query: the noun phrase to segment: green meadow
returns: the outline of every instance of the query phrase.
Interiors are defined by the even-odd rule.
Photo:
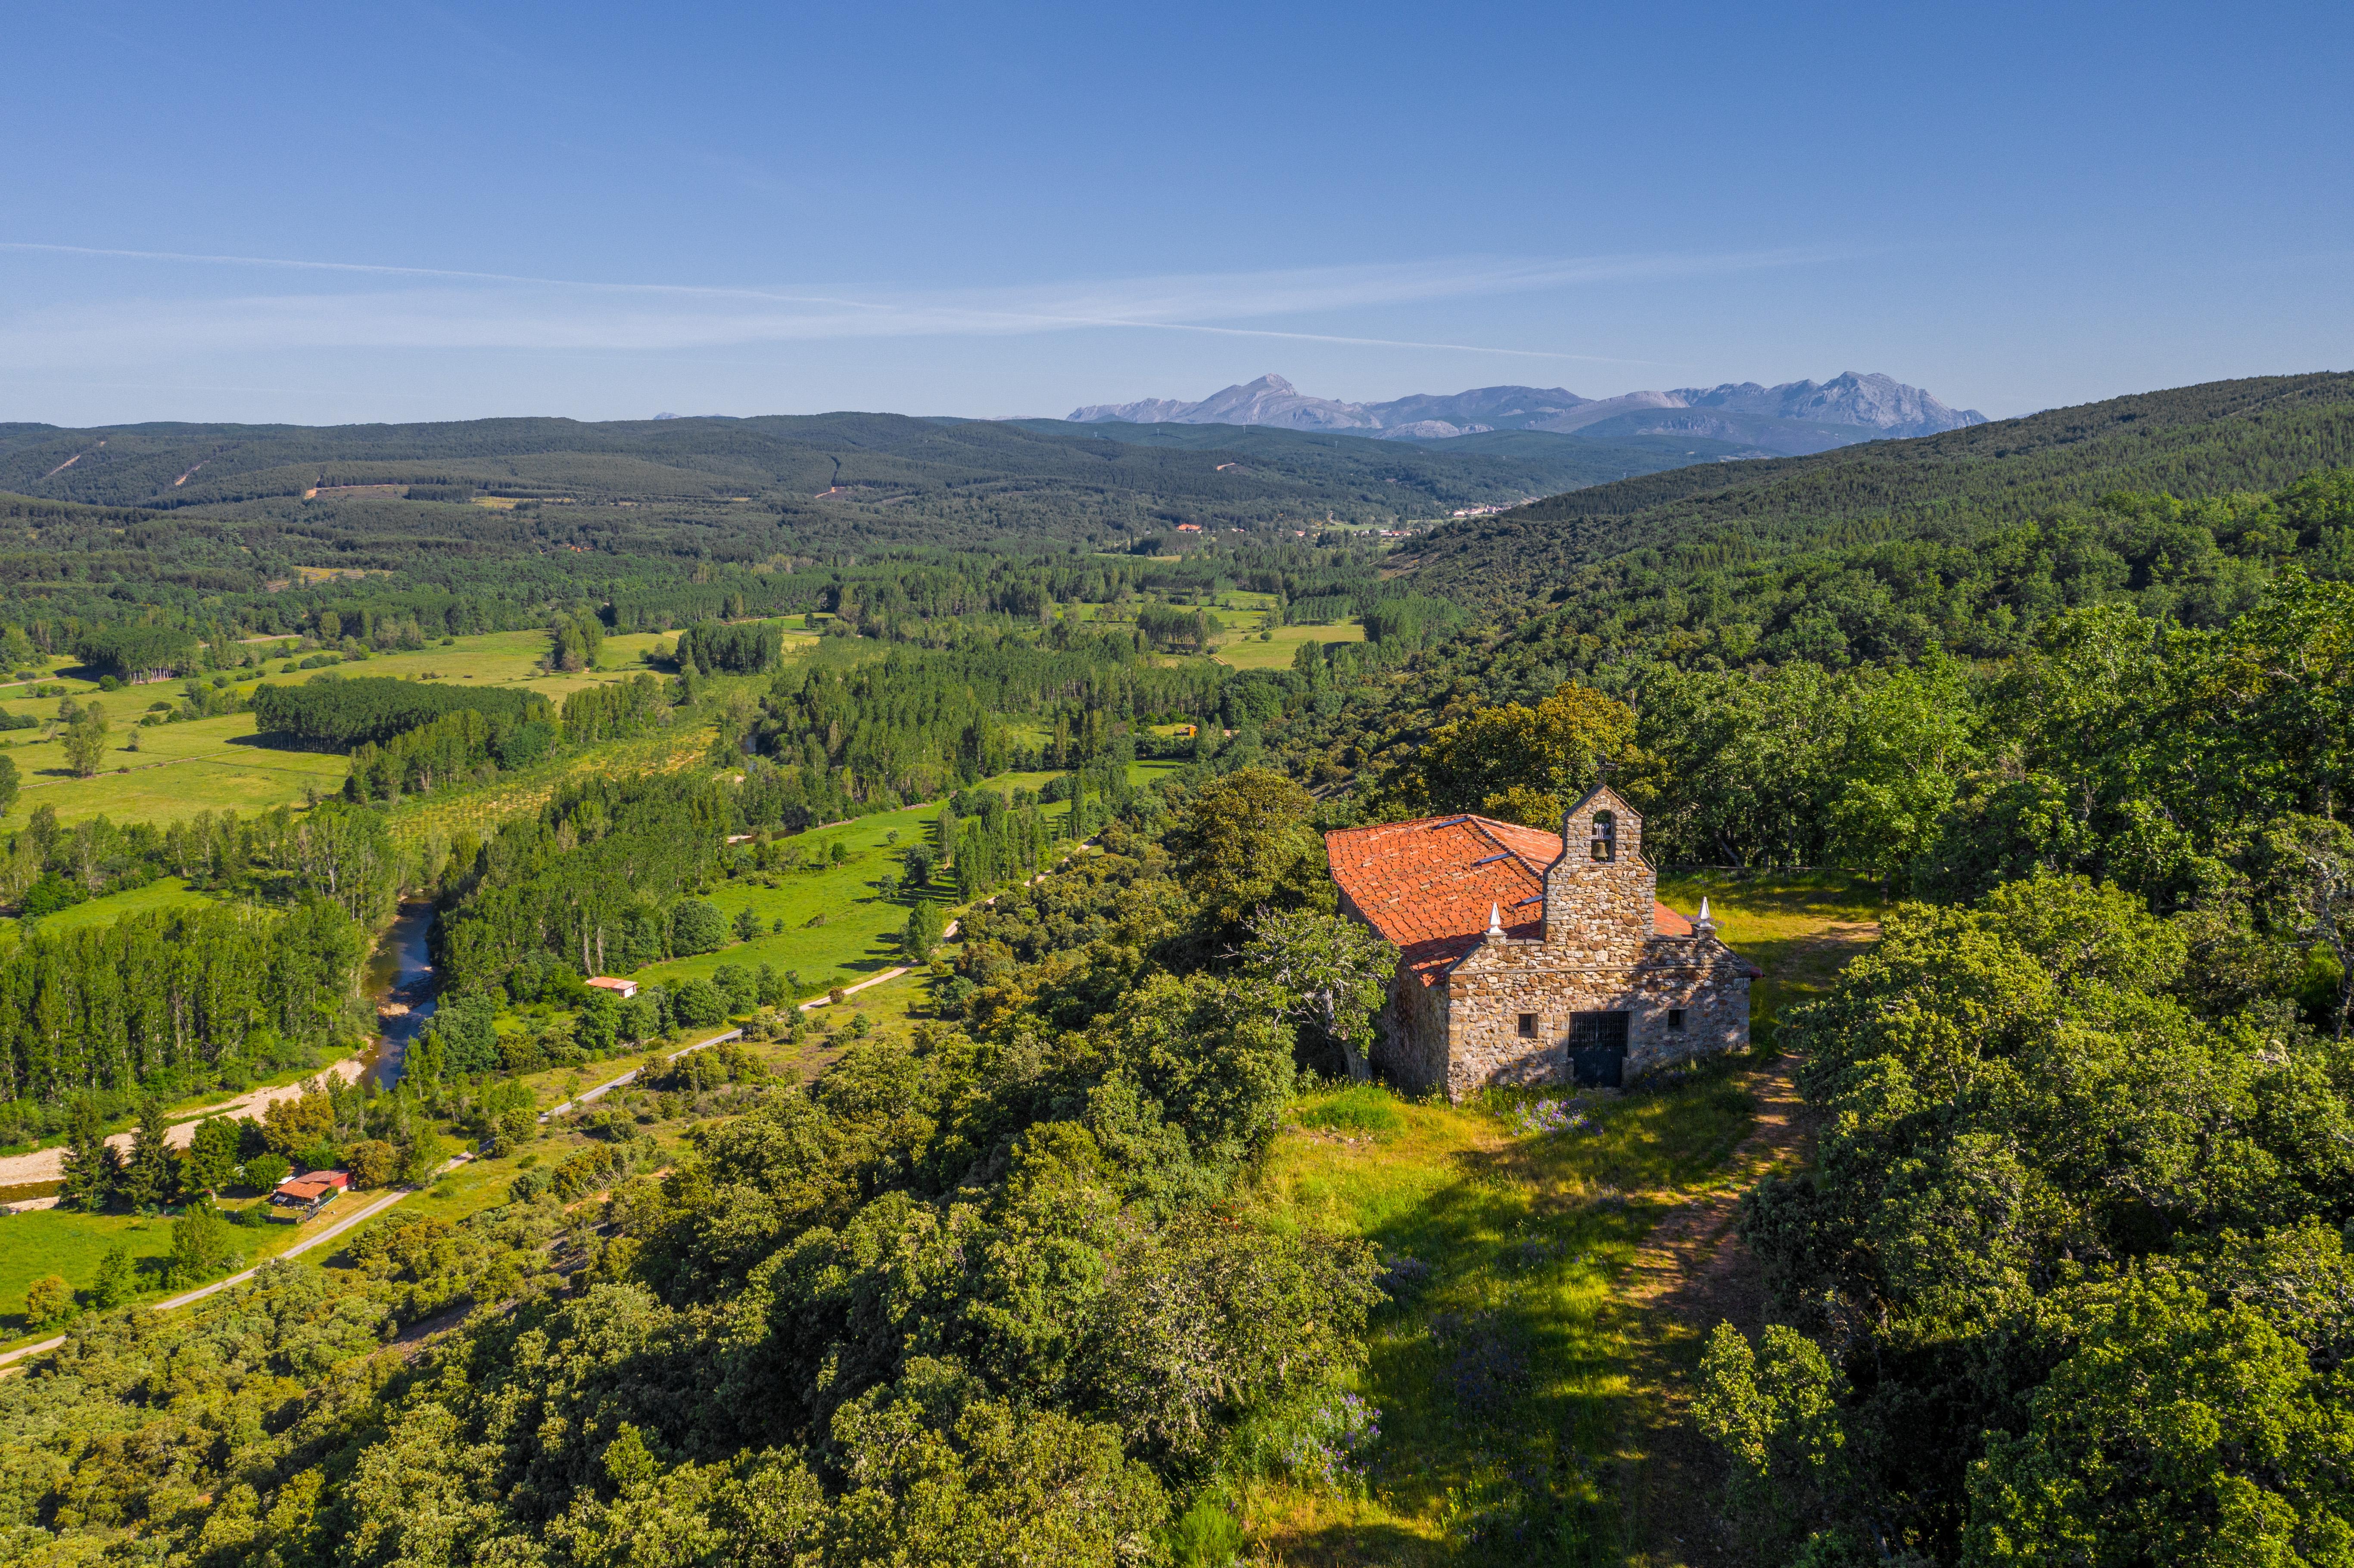
[[[900,851],[928,839],[928,826],[939,809],[935,805],[885,813],[793,836],[789,841],[809,857],[824,857],[839,842],[852,857],[841,864],[822,863],[811,869],[779,871],[730,880],[709,898],[732,921],[748,906],[760,920],[763,935],[712,953],[660,963],[637,971],[634,979],[668,983],[708,974],[723,963],[770,964],[781,973],[798,970],[806,991],[851,982],[903,961],[895,936],[907,922],[910,898],[884,899],[875,884],[885,874],[903,875]],[[780,919],[783,931],[770,929]]]
[[[756,874],[724,883],[709,898],[731,922],[748,906],[761,922],[762,935],[711,953],[658,963],[636,971],[633,978],[664,983],[708,974],[722,964],[772,965],[779,973],[799,972],[805,992],[849,983],[905,961],[896,941],[915,895],[909,892],[885,900],[875,884],[885,874],[903,875],[902,853],[917,842],[928,842],[940,804],[932,802],[811,831],[785,841],[801,849],[811,868]],[[990,789],[1039,788],[1054,774],[1007,774],[985,782]],[[1177,767],[1168,762],[1132,763],[1130,779],[1140,785]],[[843,844],[850,858],[838,866],[829,863],[835,843]],[[1056,804],[1046,809],[1057,820],[1067,808]],[[926,895],[943,901],[949,895],[937,888]]]
[[[1363,642],[1364,628],[1353,622],[1341,625],[1299,625],[1271,628],[1269,640],[1262,641],[1257,630],[1221,640],[1212,657],[1236,669],[1289,669],[1301,643]]]
[[[1532,1131],[1522,1112],[1560,1089],[1493,1094],[1464,1106],[1406,1099],[1380,1086],[1323,1086],[1299,1097],[1249,1207],[1259,1224],[1365,1238],[1391,1263],[1414,1259],[1396,1303],[1381,1310],[1354,1392],[1380,1410],[1382,1463],[1353,1490],[1246,1481],[1234,1501],[1263,1561],[1297,1564],[1623,1563],[1684,1560],[1671,1535],[1708,1505],[1684,1494],[1691,1478],[1657,1459],[1659,1411],[1688,1375],[1698,1336],[1648,1288],[1638,1257],[1664,1220],[1695,1212],[1753,1176],[1759,1155],[1738,1153],[1757,1123],[1758,1097],[1777,1072],[1767,1043],[1745,1058],[1719,1059],[1670,1086],[1574,1097],[1584,1128]],[[1837,879],[1714,877],[1663,884],[1664,901],[1690,915],[1705,890],[1724,938],[1767,971],[1757,991],[1761,1018],[1826,984],[1875,927],[1877,896]]]
[[[37,924],[42,931],[58,933],[110,924],[126,916],[200,906],[212,901],[208,895],[187,887],[179,878],[164,878],[140,887],[91,899],[39,918]],[[0,926],[22,926],[21,919],[0,920]]]
[[[137,721],[152,705],[176,702],[182,683],[164,682],[102,693],[93,683],[48,675],[41,684],[65,683],[77,702],[101,704],[113,725],[103,770],[90,779],[77,778],[67,765],[61,737],[31,728],[0,732],[0,752],[14,760],[21,779],[18,801],[0,821],[0,832],[24,824],[38,807],[48,806],[68,824],[102,814],[117,821],[176,820],[207,810],[253,813],[340,789],[348,766],[341,754],[282,748],[263,745],[248,713],[143,727]],[[643,632],[607,638],[596,671],[550,674],[536,668],[549,647],[546,632],[534,630],[483,634],[408,652],[372,655],[362,661],[287,672],[288,659],[271,656],[231,683],[245,695],[263,682],[299,685],[323,674],[381,676],[520,687],[544,694],[554,704],[584,686],[620,680],[648,668],[644,659],[661,637]],[[48,721],[56,718],[60,699],[7,694],[26,688],[0,687],[0,711]],[[814,645],[815,635],[794,628],[787,632],[787,653]]]
[[[1688,917],[1696,916],[1703,896],[1710,899],[1721,938],[1754,960],[1766,973],[1752,988],[1753,1036],[1769,1041],[1784,1010],[1827,989],[1860,942],[1870,936],[1891,907],[1872,882],[1842,876],[1714,871],[1701,874],[1662,877],[1659,888],[1659,899]]]
[[[89,1214],[52,1208],[0,1218],[0,1342],[22,1340],[33,1331],[24,1317],[27,1289],[36,1279],[55,1274],[79,1292],[86,1292],[95,1280],[101,1259],[115,1245],[124,1246],[133,1260],[139,1299],[155,1299],[170,1293],[161,1275],[161,1261],[172,1252],[172,1219],[113,1213]],[[298,1227],[280,1224],[229,1229],[230,1245],[247,1266],[277,1255],[371,1201],[376,1193],[340,1196],[323,1213]],[[258,1206],[260,1198],[225,1199],[219,1207],[232,1213]]]
[[[1269,1226],[1363,1236],[1392,1261],[1408,1257],[1428,1271],[1424,1284],[1379,1317],[1355,1391],[1381,1411],[1382,1451],[1397,1457],[1373,1473],[1359,1498],[1277,1482],[1252,1489],[1245,1499],[1245,1524],[1287,1562],[1394,1563],[1511,1560],[1473,1551],[1479,1520],[1526,1514],[1532,1503],[1531,1474],[1550,1478],[1553,1562],[1616,1562],[1617,1505],[1606,1473],[1631,1416],[1640,1372],[1615,1322],[1615,1296],[1646,1234],[1697,1186],[1725,1168],[1752,1123],[1753,1103],[1726,1065],[1680,1088],[1588,1104],[1594,1132],[1519,1132],[1509,1116],[1521,1096],[1462,1107],[1412,1102],[1368,1086],[1304,1096],[1261,1183],[1259,1218]]]
[[[128,1215],[91,1215],[50,1209],[0,1218],[0,1333],[20,1338],[29,1330],[23,1318],[27,1288],[35,1280],[54,1274],[80,1291],[91,1286],[104,1254],[118,1244],[129,1249],[135,1264],[166,1256],[171,1251],[170,1223]],[[152,1263],[139,1275],[142,1287],[155,1286]],[[262,1233],[239,1230],[232,1233],[239,1239]]]

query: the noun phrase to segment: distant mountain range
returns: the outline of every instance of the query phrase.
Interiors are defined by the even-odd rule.
[[[1977,410],[1953,409],[1928,392],[1882,375],[1848,372],[1823,383],[1802,381],[1767,387],[1748,383],[1638,392],[1596,400],[1559,388],[1496,386],[1451,395],[1416,395],[1385,402],[1352,403],[1307,396],[1273,373],[1191,403],[1161,398],[1080,408],[1068,416],[1069,422],[1256,425],[1417,441],[1438,440],[1495,429],[1541,430],[1614,442],[1638,436],[1696,438],[1733,443],[1755,455],[1801,455],[1868,440],[1926,435],[1988,422]]]

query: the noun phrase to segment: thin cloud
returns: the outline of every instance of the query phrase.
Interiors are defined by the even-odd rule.
[[[1172,275],[1002,289],[867,293],[719,285],[599,281],[377,263],[121,249],[13,240],[0,250],[412,281],[416,287],[164,300],[137,299],[29,311],[0,328],[0,357],[21,364],[101,355],[264,348],[663,350],[777,342],[911,336],[995,336],[1078,330],[1145,330],[1603,363],[1648,363],[1557,349],[1352,335],[1241,323],[1482,295],[1546,291],[1608,282],[1682,278],[1821,262],[1831,252],[1790,250],[1723,254],[1552,259],[1458,258],[1413,264]]]

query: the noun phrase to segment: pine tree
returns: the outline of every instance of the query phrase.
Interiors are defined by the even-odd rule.
[[[107,1145],[96,1104],[86,1096],[74,1101],[70,1108],[59,1206],[93,1213],[105,1208],[113,1200],[121,1173],[118,1152]]]
[[[91,1289],[92,1301],[100,1310],[110,1310],[127,1303],[138,1293],[135,1268],[126,1246],[118,1244],[108,1250],[101,1259]]]
[[[182,1183],[188,1190],[214,1192],[233,1183],[239,1163],[239,1136],[235,1123],[226,1117],[208,1118],[199,1124],[182,1164]]]
[[[135,1211],[160,1208],[172,1202],[178,1195],[178,1166],[166,1143],[166,1117],[162,1097],[151,1093],[142,1097],[130,1159],[120,1178],[121,1195]]]
[[[919,899],[911,910],[902,935],[902,947],[910,963],[919,964],[927,961],[940,940],[945,922],[938,906],[928,899]]]

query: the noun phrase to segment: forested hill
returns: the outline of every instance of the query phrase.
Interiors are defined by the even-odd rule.
[[[1688,467],[1593,487],[1434,532],[1404,560],[1422,591],[1490,609],[1562,594],[1584,567],[1638,550],[1776,552],[1912,535],[1966,544],[1996,527],[2121,491],[2169,493],[2179,500],[2281,486],[2316,467],[2354,461],[2354,375],[2327,373],[2218,382],[2129,397],[1906,440],[1876,442],[1804,458]]]
[[[301,501],[544,499],[572,503],[761,503],[802,529],[928,535],[959,503],[970,526],[1076,534],[1278,519],[1384,521],[1469,505],[1500,503],[1708,456],[1688,440],[1618,448],[1560,439],[1502,450],[1433,451],[1387,443],[1245,430],[1181,445],[1121,440],[1070,427],[844,413],[812,416],[584,423],[558,418],[511,418],[430,424],[327,427],[156,424],[90,429],[0,426],[0,490],[56,501],[176,510]]]

